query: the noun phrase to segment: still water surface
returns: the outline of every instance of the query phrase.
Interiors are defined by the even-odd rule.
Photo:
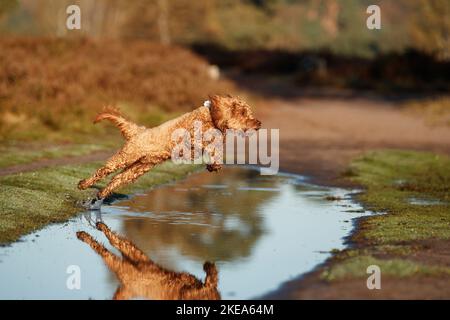
[[[99,255],[76,237],[76,231],[85,231],[119,257],[119,252],[109,244],[104,234],[94,228],[95,221],[101,220],[111,229],[136,245],[153,261],[166,270],[185,271],[203,280],[205,276],[202,265],[206,261],[215,261],[220,279],[218,289],[223,299],[244,299],[256,297],[275,289],[284,282],[311,270],[327,258],[331,249],[343,249],[344,239],[352,229],[352,219],[369,214],[358,204],[351,199],[352,190],[321,187],[310,184],[299,175],[281,174],[274,176],[261,176],[256,169],[235,167],[226,169],[217,174],[196,173],[184,180],[163,186],[101,208],[101,213],[85,212],[63,224],[52,225],[30,235],[23,237],[21,241],[0,249],[0,299],[54,299],[111,299],[120,284],[115,273],[111,272]],[[66,284],[68,277],[67,268],[72,265],[78,266],[81,273],[81,289],[69,290]],[[327,196],[337,197],[341,200],[328,201]]]

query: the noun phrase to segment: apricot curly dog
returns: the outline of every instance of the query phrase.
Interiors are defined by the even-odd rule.
[[[91,202],[91,209],[98,209],[102,201],[116,189],[132,182],[158,164],[170,159],[175,143],[172,139],[172,133],[179,128],[184,128],[190,133],[191,141],[191,146],[193,150],[195,145],[194,136],[194,121],[200,121],[202,125],[202,132],[215,128],[219,130],[224,134],[227,129],[242,130],[258,130],[262,123],[255,118],[249,106],[241,99],[229,96],[216,96],[211,97],[203,106],[154,128],[147,128],[128,121],[116,109],[106,109],[95,118],[94,123],[104,120],[110,120],[119,128],[126,141],[123,147],[89,178],[79,181],[78,188],[85,189],[117,170],[122,169],[120,173],[114,176],[107,186],[97,193],[97,198]],[[213,155],[212,162],[206,166],[209,171],[217,171],[221,169],[221,163],[222,155]],[[201,149],[205,149],[207,143],[202,143]]]
[[[218,281],[218,272],[214,263],[209,262],[205,262],[203,268],[206,274],[204,282],[189,273],[183,272],[175,272],[161,267],[150,259],[132,242],[110,230],[104,223],[98,222],[95,227],[104,233],[111,244],[122,254],[122,258],[112,253],[90,235],[83,231],[77,232],[77,238],[88,244],[96,253],[100,255],[109,269],[116,274],[120,284],[114,295],[113,300],[119,300],[137,298],[183,300],[201,299],[216,300],[221,299],[220,294],[217,289]]]

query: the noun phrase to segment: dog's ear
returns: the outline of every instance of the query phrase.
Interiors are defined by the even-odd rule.
[[[215,127],[224,133],[227,128],[227,121],[225,115],[226,111],[225,109],[226,107],[223,102],[223,98],[217,95],[213,95],[215,96],[209,96],[209,100],[211,101],[210,111],[211,117]]]

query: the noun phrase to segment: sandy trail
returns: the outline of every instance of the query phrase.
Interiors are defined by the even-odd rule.
[[[337,98],[333,99],[315,98],[299,98],[295,99],[274,99],[266,100],[258,115],[261,117],[265,128],[280,128],[280,165],[282,170],[309,175],[319,183],[335,184],[340,173],[344,170],[351,159],[365,151],[374,149],[393,148],[433,151],[437,153],[450,154],[450,127],[431,127],[426,125],[424,120],[401,110],[392,102],[362,98]]]
[[[0,176],[15,174],[25,172],[34,171],[45,168],[55,166],[63,165],[80,164],[104,160],[111,156],[114,153],[111,151],[98,151],[87,155],[77,156],[70,156],[52,159],[43,159],[29,163],[16,165],[3,168],[0,168]]]

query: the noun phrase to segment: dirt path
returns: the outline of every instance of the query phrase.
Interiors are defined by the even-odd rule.
[[[266,100],[263,107],[259,111],[259,115],[262,119],[265,128],[280,128],[280,165],[282,170],[309,175],[317,182],[331,185],[343,183],[337,180],[351,159],[365,151],[375,149],[394,148],[432,151],[438,153],[450,154],[450,127],[430,127],[421,119],[402,111],[392,102],[362,98],[337,98],[333,99],[323,98],[293,98],[288,99],[274,99]]]
[[[38,170],[43,168],[61,165],[77,164],[81,164],[90,162],[103,160],[112,155],[113,151],[98,151],[87,155],[77,156],[70,156],[52,159],[44,159],[36,161],[29,163],[0,168],[0,176],[3,176],[13,174]]]

